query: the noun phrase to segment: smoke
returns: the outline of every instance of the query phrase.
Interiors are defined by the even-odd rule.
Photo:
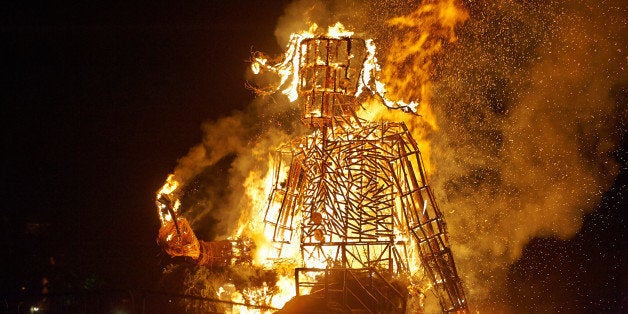
[[[434,111],[437,127],[412,133],[420,135],[419,142],[430,141],[431,180],[449,227],[454,254],[474,308],[491,311],[504,311],[505,278],[509,265],[520,256],[523,247],[532,237],[554,235],[568,239],[580,229],[584,213],[592,211],[619,171],[612,155],[618,144],[627,117],[625,104],[621,103],[621,93],[626,93],[626,13],[621,1],[523,1],[467,2],[462,5],[468,12],[454,17],[445,15],[436,23],[421,4],[408,4],[398,1],[359,3],[355,1],[296,1],[286,9],[285,15],[279,20],[276,35],[282,44],[290,33],[306,27],[312,21],[324,26],[340,21],[358,34],[375,38],[383,65],[391,70],[385,76],[386,83],[398,90],[410,86],[414,91],[391,92],[396,96],[420,100],[429,114]],[[421,41],[420,31],[432,31],[425,44],[395,64],[395,56],[408,38]],[[399,17],[421,19],[413,27],[400,28],[394,20]],[[423,1],[424,5],[458,7],[454,1]],[[427,126],[433,123],[411,123],[407,125]],[[455,34],[446,33],[455,27]]]
[[[366,12],[368,12],[371,5],[367,2],[359,1],[314,1],[300,0],[292,3],[286,7],[284,14],[279,18],[275,32],[275,35],[281,47],[287,44],[291,34],[308,29],[313,22],[320,26],[325,27],[333,25],[340,20],[348,29],[355,32],[363,32],[367,29],[366,25],[372,23],[372,20],[364,18]]]
[[[229,116],[205,123],[202,127],[204,135],[201,143],[190,149],[187,155],[179,159],[178,164],[174,171],[174,179],[181,183],[182,187],[177,193],[182,202],[181,211],[190,221],[199,238],[206,240],[220,239],[234,234],[243,211],[251,209],[253,200],[248,197],[243,183],[250,177],[263,177],[267,171],[270,153],[293,136],[287,134],[299,134],[300,128],[296,109],[288,103],[287,99],[271,97],[255,101],[243,111],[235,112]]]
[[[408,83],[419,82],[416,88],[429,87],[429,92],[416,93],[434,115],[438,126],[421,132],[419,142],[430,141],[431,182],[448,225],[455,258],[473,309],[503,312],[506,273],[510,264],[520,256],[523,246],[534,236],[556,235],[568,239],[581,227],[583,215],[594,208],[617,174],[618,167],[612,158],[627,119],[626,106],[618,100],[628,87],[626,73],[626,13],[621,1],[489,1],[464,3],[469,17],[457,21],[454,40],[440,40],[438,52],[398,64],[401,74]],[[185,209],[195,228],[212,221],[211,233],[226,236],[234,229],[242,210],[251,210],[251,201],[244,191],[247,178],[262,178],[267,171],[269,151],[304,131],[298,126],[298,111],[281,96],[257,100],[246,111],[204,125],[204,141],[179,160],[174,177],[184,183],[189,206]],[[297,1],[287,7],[274,32],[281,46],[287,43],[290,33],[307,29],[311,22],[325,27],[339,21],[359,35],[374,38],[383,62],[412,28],[403,30],[388,23],[392,18],[411,15],[421,6],[400,1],[378,2],[347,1]],[[223,175],[227,174],[224,184],[202,184],[201,177]],[[416,72],[409,63],[430,62],[430,68]],[[418,127],[432,124],[414,123]]]
[[[625,14],[619,1],[537,2],[501,1],[469,6],[470,18],[459,30],[459,41],[448,49],[439,62],[433,100],[440,129],[434,136],[432,157],[437,171],[432,178],[449,226],[455,257],[473,305],[491,311],[499,311],[508,265],[519,257],[523,247],[532,237],[554,235],[564,238],[574,235],[581,226],[583,215],[594,208],[617,174],[618,168],[612,157],[626,120],[626,105],[619,102],[619,92],[627,87],[627,78],[625,74],[626,50]]]

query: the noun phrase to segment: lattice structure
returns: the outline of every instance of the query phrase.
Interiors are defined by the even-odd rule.
[[[430,278],[444,312],[468,311],[466,301],[449,246],[444,221],[427,181],[419,148],[404,124],[392,122],[369,122],[356,117],[355,110],[359,104],[355,96],[364,76],[362,67],[366,54],[364,41],[350,37],[334,38],[320,36],[300,41],[291,62],[298,62],[298,91],[305,125],[313,129],[312,134],[296,140],[277,151],[275,156],[274,183],[265,217],[266,228],[274,243],[275,257],[283,258],[285,245],[299,241],[304,268],[323,269],[375,269],[390,276],[409,274],[414,263],[421,263]]]
[[[354,96],[359,85],[357,81],[362,67],[362,60],[365,56],[366,49],[364,40],[356,40],[346,37],[337,39],[322,37],[303,39],[299,45],[299,75],[298,92],[303,111],[303,123],[310,128],[325,128],[333,124],[337,119],[341,119],[343,125],[355,116],[355,111],[359,105],[355,100]]]

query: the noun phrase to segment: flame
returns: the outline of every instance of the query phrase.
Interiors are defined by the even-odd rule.
[[[158,210],[158,214],[160,218],[162,226],[166,226],[168,222],[172,221],[172,216],[168,209],[170,207],[175,214],[177,213],[180,206],[180,201],[174,197],[174,193],[179,186],[179,182],[174,179],[174,174],[170,174],[166,180],[165,184],[162,187],[156,194],[156,203]],[[171,204],[166,204],[163,202],[168,202]]]
[[[268,94],[281,90],[292,103],[299,98],[298,87],[300,69],[299,62],[304,51],[301,51],[301,42],[306,39],[315,37],[322,34],[318,30],[318,25],[314,22],[308,30],[300,33],[293,33],[290,37],[283,60],[275,64],[269,64],[269,58],[263,54],[258,52],[253,55],[251,69],[254,74],[259,74],[264,70],[277,75],[281,78],[277,86],[267,91],[259,89],[254,89],[261,94]],[[367,56],[364,61],[362,72],[360,74],[359,84],[355,94],[356,98],[365,90],[369,91],[372,95],[377,95],[386,106],[393,109],[402,109],[403,111],[417,113],[418,102],[406,102],[402,100],[394,101],[386,97],[387,92],[386,85],[378,79],[381,68],[378,64],[375,54],[376,47],[372,39],[366,39],[367,52]],[[342,23],[338,22],[332,26],[328,27],[327,32],[321,35],[336,39],[350,37],[355,33],[347,30]]]
[[[402,99],[398,101],[402,106],[411,107],[413,112],[420,114],[420,119],[402,112],[387,109],[372,101],[363,105],[359,115],[369,120],[384,120],[404,122],[407,126],[420,147],[427,173],[433,173],[437,170],[431,162],[431,152],[429,138],[430,133],[437,132],[439,128],[437,120],[431,104],[432,92],[432,82],[435,69],[435,60],[443,51],[443,44],[457,41],[455,33],[455,27],[470,18],[468,13],[456,0],[430,0],[423,3],[417,9],[406,15],[396,17],[387,21],[388,26],[394,28],[394,38],[385,56],[385,64],[381,69],[377,63],[377,59],[373,58],[373,62],[364,65],[375,69],[379,74],[378,79],[386,83],[376,83],[378,87],[377,92],[393,99]],[[369,47],[369,55],[375,54],[375,46]],[[384,101],[387,107],[392,107],[389,103],[384,96]],[[420,111],[416,110],[420,102]],[[403,73],[403,77],[399,77],[399,73]],[[408,103],[404,100],[413,100]]]
[[[332,26],[329,27],[327,32],[327,36],[334,38],[349,37],[351,37],[354,33],[355,32],[348,31],[342,23],[338,22]]]
[[[295,290],[295,283],[294,278],[287,276],[281,276],[276,284],[279,288],[279,293],[273,298],[272,307],[282,308],[285,304],[288,301],[294,296]]]
[[[389,20],[388,25],[399,30],[400,37],[396,37],[385,58],[386,67],[380,67],[376,54],[376,47],[372,39],[365,40],[367,51],[355,96],[359,96],[364,92],[377,96],[364,104],[358,115],[372,121],[383,119],[406,123],[420,146],[428,173],[430,173],[428,132],[439,130],[436,119],[429,105],[431,90],[432,57],[441,51],[443,40],[455,41],[454,27],[468,18],[468,14],[458,7],[453,0],[437,2],[431,1],[420,6],[414,13]],[[273,183],[278,170],[273,168],[275,160],[269,159],[268,170],[264,175],[251,172],[244,182],[245,192],[249,202],[248,209],[242,211],[238,225],[230,238],[237,238],[246,233],[255,243],[256,247],[253,263],[269,269],[276,269],[279,274],[276,291],[268,301],[271,306],[280,308],[295,295],[294,267],[301,264],[317,268],[326,268],[330,262],[325,256],[332,256],[333,247],[326,247],[320,255],[302,258],[298,234],[293,234],[291,242],[278,247],[272,240],[274,235],[264,229],[265,214],[276,215],[280,207],[267,197],[274,188]],[[268,90],[255,90],[262,94],[280,91],[292,102],[298,98],[299,68],[302,41],[320,35],[338,39],[354,35],[339,22],[328,28],[324,35],[316,24],[312,24],[308,31],[292,34],[282,61],[274,63],[262,53],[255,53],[252,59],[251,70],[255,75],[266,71],[279,76],[279,83]],[[162,226],[172,225],[172,216],[168,209],[177,214],[181,202],[174,196],[180,184],[171,174],[157,194],[157,207]],[[268,287],[227,293],[221,286],[219,298],[228,298],[235,302],[242,302],[246,299],[256,299],[269,294]],[[407,256],[410,261],[411,273],[419,273],[421,269],[417,254],[410,251]],[[233,313],[261,312],[241,306],[232,308]],[[396,239],[400,243],[415,241],[399,232]],[[421,119],[405,112],[417,112],[421,103]],[[287,259],[277,259],[278,248]],[[396,77],[399,72],[404,72],[405,78]],[[173,235],[169,234],[166,241],[173,241]],[[429,289],[429,283],[423,289]]]
[[[246,179],[244,184],[247,197],[251,200],[251,213],[245,213],[241,216],[239,224],[238,233],[242,233],[246,229],[255,242],[257,247],[254,257],[254,261],[260,265],[264,265],[272,249],[272,243],[269,239],[273,238],[264,233],[264,215],[267,202],[267,196],[271,193],[273,182],[273,175],[272,171],[268,171],[264,177],[260,178],[255,173],[251,173]],[[272,169],[274,161],[270,157],[268,165],[268,169]]]
[[[390,87],[391,94],[396,98],[417,99],[423,102],[428,102],[432,92],[431,83],[435,68],[435,59],[443,50],[443,45],[457,40],[454,30],[455,26],[466,21],[469,17],[467,11],[454,0],[437,1],[432,0],[425,2],[414,11],[407,15],[396,17],[389,20],[387,24],[394,29],[395,36],[392,44],[386,55],[384,68],[382,70],[382,78]],[[399,77],[399,73],[403,73],[403,78]]]
[[[381,120],[405,122],[421,150],[426,172],[430,173],[435,170],[430,162],[429,133],[439,131],[436,117],[430,106],[435,57],[443,51],[443,43],[457,40],[454,32],[455,26],[467,20],[468,14],[453,0],[445,1],[429,1],[419,6],[417,10],[405,16],[399,16],[388,21],[388,25],[398,31],[399,36],[395,38],[385,58],[385,68],[380,67],[377,56],[377,49],[372,39],[365,40],[367,51],[355,96],[360,96],[364,91],[376,97],[364,104],[358,116],[372,121]],[[282,62],[273,65],[269,63],[267,58],[255,58],[252,67],[253,73],[259,73],[266,69],[281,76],[280,83],[276,89],[287,95],[291,102],[298,98],[297,87],[299,80],[299,64],[301,41],[314,36],[317,26],[313,24],[310,31],[292,35]],[[334,247],[323,247],[319,253],[302,257],[305,267],[326,268],[334,262],[327,257],[333,256]],[[407,256],[410,262],[410,274],[418,274],[423,272],[418,253],[410,250]],[[338,38],[354,35],[345,30],[341,23],[336,23],[334,31],[328,30],[326,36]],[[412,282],[421,287],[421,291],[428,291],[432,285],[423,278],[413,278]],[[400,233],[397,238],[399,243],[410,243],[409,247],[416,247],[413,237],[407,237]],[[292,256],[296,261],[301,257],[299,248],[288,254],[283,247],[282,256]],[[271,258],[272,248],[268,247],[260,251],[261,257]],[[405,112],[418,113],[419,103],[421,119]],[[404,78],[398,78],[398,73],[404,73]],[[272,234],[267,234],[266,239],[272,238]],[[419,166],[414,164],[415,169]]]

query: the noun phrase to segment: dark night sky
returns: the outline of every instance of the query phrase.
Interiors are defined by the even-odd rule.
[[[11,275],[4,277],[3,292],[11,291],[29,276],[39,278],[41,271],[25,265],[46,265],[50,256],[54,256],[57,267],[71,269],[77,277],[94,276],[112,288],[143,287],[153,284],[159,271],[158,251],[154,241],[159,224],[154,205],[154,194],[174,167],[178,158],[201,139],[201,122],[224,116],[248,104],[253,96],[244,88],[244,75],[251,48],[280,53],[280,49],[273,34],[276,21],[286,3],[261,1],[207,1],[193,5],[119,4],[56,6],[52,4],[18,5],[3,9],[0,27],[3,45],[2,61],[3,89],[2,103],[4,156],[2,167],[2,222],[4,255],[8,263],[1,273]]]
[[[49,259],[54,256],[57,275],[64,280],[83,283],[93,277],[101,287],[115,289],[154,289],[165,257],[159,253],[155,240],[159,224],[154,205],[154,193],[187,150],[201,140],[201,124],[247,106],[253,96],[244,88],[244,73],[251,48],[274,53],[281,51],[274,36],[276,22],[288,1],[202,1],[194,5],[116,4],[57,6],[52,4],[4,5],[0,26],[2,45],[2,107],[3,141],[1,226],[3,234],[2,294],[14,294],[19,287],[35,282],[50,270]],[[512,269],[510,295],[520,294],[514,305],[546,299],[534,294],[547,284],[557,297],[565,290],[585,304],[590,299],[603,300],[609,309],[617,309],[625,295],[624,251],[625,167],[626,153],[623,149],[619,154],[624,161],[620,178],[595,212],[586,217],[583,229],[573,240],[534,239]],[[555,265],[562,264],[572,267],[597,267],[601,278],[596,282],[575,276],[560,277]],[[538,258],[555,261],[539,268]]]

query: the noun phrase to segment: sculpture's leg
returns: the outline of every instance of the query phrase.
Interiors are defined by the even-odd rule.
[[[449,245],[443,216],[436,203],[431,189],[427,184],[423,165],[417,145],[406,131],[400,142],[399,151],[398,172],[400,176],[397,180],[406,217],[407,226],[417,244],[420,258],[435,289],[441,306],[445,312],[468,312],[466,300]]]

